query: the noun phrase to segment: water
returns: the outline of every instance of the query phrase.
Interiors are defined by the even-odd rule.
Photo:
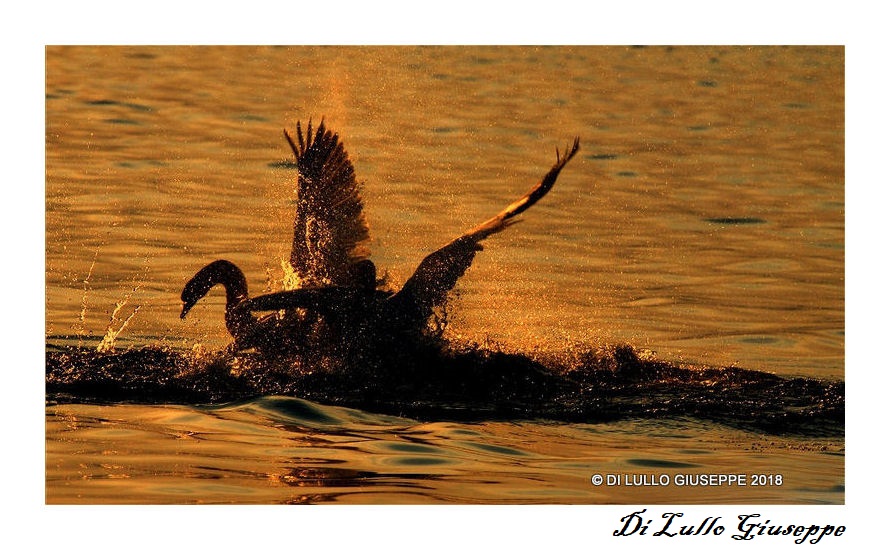
[[[842,48],[719,48],[49,48],[46,54],[46,334],[49,351],[96,346],[104,335],[130,319],[115,341],[117,350],[162,346],[186,355],[221,349],[230,341],[222,322],[222,294],[213,293],[182,322],[178,318],[181,286],[199,267],[219,257],[234,261],[246,272],[252,293],[281,289],[281,262],[289,253],[294,174],[281,164],[291,156],[280,129],[321,115],[342,136],[362,181],[372,233],[372,258],[398,287],[425,255],[495,212],[536,182],[575,135],[581,136],[581,154],[565,169],[553,191],[512,229],[491,238],[459,285],[447,336],[531,356],[626,343],[673,364],[735,367],[837,384],[844,380],[844,53]],[[364,408],[329,409],[333,395],[300,404],[335,421],[324,426],[276,405],[287,398],[267,396],[240,403],[123,404],[49,400],[47,406],[47,500],[51,502],[649,502],[844,502],[844,429],[764,432],[708,416],[624,417],[612,422],[476,418],[459,422],[388,416]],[[734,471],[783,474],[786,484],[757,490],[593,487],[593,473],[717,473]]]
[[[271,397],[218,407],[117,405],[103,406],[73,404],[47,407],[47,438],[56,443],[47,449],[47,502],[54,503],[408,503],[569,503],[604,504],[654,502],[677,503],[841,503],[844,489],[837,476],[837,463],[842,461],[842,446],[803,438],[782,440],[728,429],[708,423],[684,420],[648,422],[626,421],[599,425],[534,422],[419,423],[408,419],[320,405],[293,398]],[[749,486],[676,487],[675,476],[734,472],[743,464]],[[670,475],[669,486],[594,486],[590,480],[594,474],[653,475]],[[771,484],[752,486],[753,475],[781,474],[784,478]]]

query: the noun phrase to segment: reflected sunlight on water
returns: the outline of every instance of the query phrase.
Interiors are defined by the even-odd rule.
[[[221,349],[230,341],[223,324],[223,294],[215,290],[184,322],[179,320],[181,286],[200,267],[217,258],[231,259],[244,270],[253,294],[282,288],[281,260],[289,256],[295,175],[281,129],[321,116],[344,140],[364,189],[374,261],[398,288],[425,255],[496,212],[537,181],[576,134],[583,148],[551,192],[516,227],[492,237],[458,286],[448,335],[514,350],[560,350],[579,342],[593,346],[629,343],[668,360],[835,380],[844,380],[844,49],[815,47],[521,48],[48,47],[46,51],[46,335],[48,344],[97,346],[111,325],[116,331],[134,311],[115,346]],[[600,426],[536,423],[422,424],[309,405],[319,419],[277,412],[274,398],[223,408],[137,406],[47,405],[47,502],[642,502],[843,502],[843,442],[770,438],[677,419],[655,427],[632,421]],[[739,470],[785,472],[787,485],[748,492],[592,488],[588,478],[597,471],[648,473],[653,460],[686,473]]]
[[[110,503],[520,503],[783,503],[843,503],[844,489],[835,471],[843,466],[842,446],[790,439],[783,441],[695,422],[622,422],[606,425],[484,422],[468,424],[416,422],[285,398],[265,398],[247,403],[217,408],[63,405],[48,408],[47,438],[64,443],[47,449],[47,503],[105,502]],[[689,487],[673,483],[663,486],[594,486],[590,479],[596,473],[633,476],[743,473],[749,476],[781,473],[783,479],[770,485]]]
[[[225,256],[243,267],[255,292],[280,286],[280,260],[288,254],[294,173],[275,166],[291,156],[280,129],[322,114],[344,138],[365,188],[375,261],[399,286],[424,255],[496,211],[536,181],[553,160],[553,150],[580,134],[583,154],[563,175],[556,189],[513,230],[492,240],[459,286],[458,332],[476,339],[488,336],[510,347],[561,346],[567,341],[631,342],[670,358],[837,378],[843,377],[844,185],[843,50],[811,48],[533,48],[357,48],[259,48],[49,48],[47,56],[47,329],[49,336],[70,334],[80,312],[86,275],[94,258],[85,332],[103,335],[110,306],[141,282],[137,303],[145,305],[123,336],[171,345],[226,341],[216,302],[185,324],[178,323],[178,295],[185,280],[209,260]]]

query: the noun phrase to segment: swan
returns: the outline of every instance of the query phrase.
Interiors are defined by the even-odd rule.
[[[551,190],[562,170],[580,149],[579,137],[561,156],[558,148],[556,162],[538,184],[501,211],[425,257],[399,291],[393,292],[380,288],[376,267],[369,257],[369,231],[353,166],[338,135],[328,130],[322,120],[313,136],[311,120],[305,136],[298,121],[296,141],[285,129],[284,135],[296,157],[298,170],[296,214],[290,264],[299,282],[299,288],[249,298],[246,280],[240,268],[225,260],[217,260],[204,267],[186,284],[181,296],[183,304],[181,318],[218,283],[226,289],[226,326],[233,338],[235,350],[254,348],[265,353],[279,354],[305,347],[311,341],[362,345],[397,341],[423,334],[436,309],[444,304],[448,295],[482,248],[481,241],[517,222],[516,217],[536,203]],[[261,318],[254,315],[264,312],[271,312]]]

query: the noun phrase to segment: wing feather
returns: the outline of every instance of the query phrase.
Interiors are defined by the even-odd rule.
[[[294,222],[294,233],[290,263],[301,282],[301,286],[349,285],[350,266],[369,257],[369,229],[363,210],[363,202],[360,194],[361,188],[355,177],[354,168],[338,135],[328,130],[322,120],[314,134],[310,120],[305,137],[298,121],[296,142],[285,129],[285,136],[296,157],[298,169],[296,212]]]
[[[571,150],[567,149],[561,158],[557,149],[557,161],[543,179],[526,194],[509,205],[496,215],[478,225],[453,241],[424,258],[400,291],[392,298],[407,314],[425,319],[432,314],[434,308],[440,306],[445,302],[448,292],[453,289],[459,279],[470,266],[477,252],[482,250],[481,241],[487,237],[503,230],[516,221],[514,218],[532,206],[550,191],[564,166],[575,156],[580,146],[579,138],[575,138]]]

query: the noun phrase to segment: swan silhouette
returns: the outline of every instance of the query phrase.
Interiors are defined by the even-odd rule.
[[[305,137],[298,121],[296,142],[286,130],[284,134],[296,157],[298,172],[297,202],[290,264],[300,282],[300,288],[249,298],[246,279],[239,268],[227,260],[217,260],[202,268],[185,286],[181,296],[183,304],[181,318],[218,283],[226,289],[226,326],[234,341],[234,350],[251,349],[278,356],[312,344],[366,344],[401,341],[422,334],[436,309],[444,304],[448,295],[482,248],[481,241],[515,223],[517,216],[532,206],[550,191],[561,171],[579,150],[579,137],[561,156],[557,148],[557,161],[539,183],[523,196],[492,217],[425,257],[399,291],[393,292],[381,289],[375,266],[369,258],[369,231],[353,166],[337,134],[328,130],[322,120],[314,135],[310,120]],[[260,318],[254,314],[273,311]]]

